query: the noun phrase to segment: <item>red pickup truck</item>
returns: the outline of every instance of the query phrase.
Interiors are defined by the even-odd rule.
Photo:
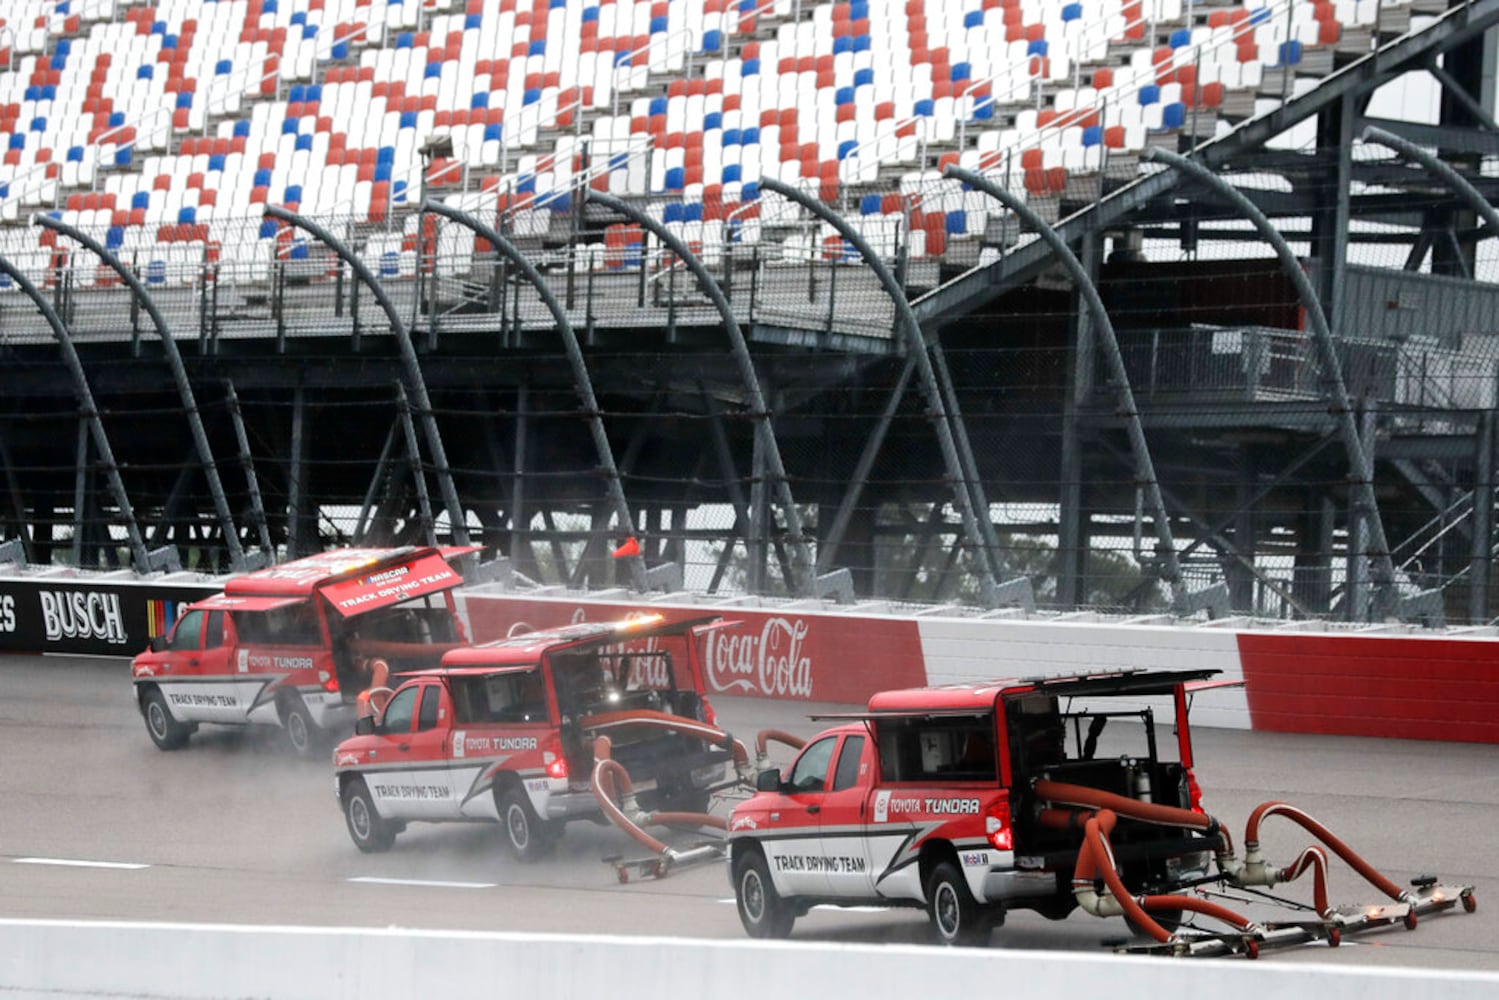
[[[751,937],[781,937],[815,903],[925,906],[939,942],[982,943],[1010,909],[1025,908],[1059,920],[1076,906],[1072,882],[1083,831],[1045,822],[1036,781],[1051,782],[1189,810],[1199,808],[1186,710],[1186,685],[1209,678],[1213,671],[1136,671],[1053,679],[1015,680],[878,693],[861,712],[808,742],[787,772],[763,771],[755,795],[735,808],[730,821],[730,871],[742,924]],[[1114,853],[1130,891],[1167,892],[1207,873],[1220,842],[1215,833],[1123,821],[1114,838]],[[1157,729],[1154,713],[1164,709],[1175,730]]]
[[[464,580],[448,561],[475,550],[468,548],[405,547],[394,549],[335,549],[228,579],[223,593],[188,605],[169,634],[152,640],[150,648],[133,659],[132,674],[137,702],[152,740],[163,750],[180,749],[203,722],[233,725],[269,724],[283,727],[294,750],[305,756],[317,750],[322,733],[352,730],[358,694],[371,685],[370,663],[383,658],[392,673],[435,666],[444,652],[465,642],[451,594]]]
[[[446,653],[440,669],[417,673],[392,693],[376,716],[359,719],[355,735],[339,744],[334,753],[337,796],[352,840],[364,852],[386,851],[409,821],[498,821],[512,852],[522,860],[537,859],[552,848],[569,820],[603,820],[600,802],[591,788],[596,736],[609,735],[612,758],[624,767],[645,806],[701,812],[733,755],[725,733],[719,743],[690,732],[713,732],[714,712],[704,694],[700,635],[717,620],[711,617],[671,623],[647,616],[618,622],[583,623],[536,631]]]

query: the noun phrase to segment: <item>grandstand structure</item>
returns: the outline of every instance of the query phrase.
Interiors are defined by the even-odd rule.
[[[190,0],[12,0],[0,15],[0,555],[90,569],[247,566],[341,543],[442,539],[486,545],[528,583],[967,604],[997,615],[1012,607],[1486,623],[1492,620],[1499,297],[1493,289],[1495,0]],[[1420,108],[1380,111],[1415,80],[1437,95]]]

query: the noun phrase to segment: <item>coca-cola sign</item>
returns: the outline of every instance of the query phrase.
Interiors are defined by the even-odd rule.
[[[809,628],[802,618],[769,617],[757,633],[744,629],[714,631],[707,636],[704,657],[706,682],[712,691],[782,698],[812,699],[813,695],[813,664],[805,649]]]
[[[927,681],[919,631],[915,620],[821,612],[794,614],[727,608],[719,626],[704,630],[696,650],[704,690],[709,694],[861,704],[875,691],[922,685]],[[584,621],[611,621],[645,610],[673,621],[702,616],[704,608],[690,606],[634,605],[482,595],[465,597],[472,637],[480,642],[504,637],[516,622],[540,629]],[[660,664],[644,658],[635,665],[646,673],[631,682],[653,687]],[[679,687],[686,681],[676,650],[672,652]]]

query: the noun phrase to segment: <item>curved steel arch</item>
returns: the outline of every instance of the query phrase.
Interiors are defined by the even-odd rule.
[[[801,595],[812,595],[815,585],[812,576],[814,571],[800,515],[792,496],[788,478],[770,420],[770,416],[743,333],[723,292],[696,254],[657,220],[621,200],[585,187],[586,198],[642,226],[659,239],[685,264],[720,314],[731,343],[731,350],[747,392],[756,422],[756,430],[785,514],[792,556],[791,562],[798,578],[788,582],[791,592]]]
[[[594,444],[608,480],[607,491],[621,525],[632,538],[636,533],[632,515],[622,488],[621,477],[609,443],[582,350],[565,312],[544,277],[516,246],[494,229],[467,213],[443,203],[423,199],[421,210],[442,216],[469,229],[495,247],[497,251],[518,268],[527,281],[533,285],[552,315],[565,349],[577,389],[587,415]],[[649,588],[644,555],[638,553],[628,559],[632,582],[636,590],[643,593]]]
[[[91,251],[116,273],[139,298],[155,326],[186,413],[197,453],[207,479],[210,492],[229,552],[231,568],[237,570],[245,568],[245,555],[238,536],[192,388],[174,337],[152,297],[132,271],[111,251],[87,234],[73,226],[47,215],[35,215],[32,223],[63,234]]]
[[[1120,404],[1127,416],[1128,435],[1135,460],[1137,481],[1145,485],[1154,520],[1163,568],[1161,575],[1171,587],[1174,605],[1183,610],[1187,594],[1181,576],[1177,549],[1166,508],[1113,325],[1092,277],[1069,246],[1052,227],[1022,200],[978,173],[950,164],[943,173],[961,181],[997,200],[1031,227],[1050,248],[1058,261],[1067,269],[1093,317],[1099,340],[1104,347],[1112,375],[1119,386]]]
[[[431,451],[439,483],[448,512],[455,544],[464,545],[469,544],[463,509],[455,488],[443,443],[417,356],[408,331],[383,288],[364,264],[344,242],[310,219],[278,206],[266,205],[262,214],[304,230],[334,251],[370,290],[387,317],[399,347],[407,389],[414,399],[421,415],[424,433]]]
[[[7,275],[26,296],[31,299],[46,320],[59,344],[95,444],[106,470],[109,486],[124,520],[133,561],[139,573],[150,569],[148,553],[91,390],[90,385],[68,328],[51,304],[27,277],[6,258],[0,255],[0,273]]]
[[[1332,403],[1339,431],[1354,472],[1353,478],[1366,515],[1371,536],[1368,554],[1376,590],[1373,609],[1380,618],[1395,609],[1396,599],[1393,564],[1372,482],[1373,474],[1372,460],[1358,430],[1327,320],[1315,291],[1289,245],[1264,214],[1242,192],[1198,162],[1160,147],[1153,147],[1145,153],[1145,159],[1161,162],[1201,183],[1229,201],[1242,216],[1251,222],[1275,252],[1282,269],[1296,290],[1313,331],[1313,339],[1324,375],[1331,384]]]
[[[955,490],[955,498],[970,546],[976,551],[982,571],[981,587],[985,604],[994,605],[999,584],[997,560],[998,543],[989,514],[989,509],[940,346],[928,344],[916,316],[902,289],[873,249],[840,215],[798,190],[766,176],[758,181],[762,189],[774,192],[801,206],[832,226],[858,250],[892,300],[899,319],[898,325],[906,337],[906,356],[914,362],[935,423],[940,448]]]

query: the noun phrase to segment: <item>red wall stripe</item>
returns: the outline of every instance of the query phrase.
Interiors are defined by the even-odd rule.
[[[1252,724],[1255,730],[1397,738],[1499,743],[1499,643],[1475,640],[1328,635],[1240,633],[1238,642]]]

